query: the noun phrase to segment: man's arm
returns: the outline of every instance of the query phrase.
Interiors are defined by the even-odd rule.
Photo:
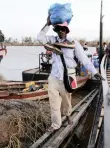
[[[89,59],[84,52],[83,48],[78,41],[75,41],[75,54],[79,61],[84,65],[87,70],[94,74],[94,75],[98,73],[93,64],[92,65],[92,61],[91,63]]]
[[[50,27],[51,23],[49,18],[50,18],[48,15],[47,22],[43,28],[41,30],[37,37],[37,39],[40,43],[44,44],[49,43],[54,43],[55,41],[55,40],[54,36],[47,36],[46,34],[48,31]]]

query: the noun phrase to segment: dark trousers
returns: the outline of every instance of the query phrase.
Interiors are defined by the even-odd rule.
[[[1,56],[0,54],[0,63],[3,58],[2,54]]]

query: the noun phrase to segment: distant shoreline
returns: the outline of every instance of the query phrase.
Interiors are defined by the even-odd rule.
[[[29,43],[4,43],[5,46],[44,46],[41,44],[35,44],[31,43],[33,44]]]
[[[29,43],[4,43],[6,47],[7,46],[44,46],[41,44]],[[92,44],[94,45],[88,44],[88,47],[96,47],[96,45]],[[82,46],[83,46],[83,45],[82,44]]]

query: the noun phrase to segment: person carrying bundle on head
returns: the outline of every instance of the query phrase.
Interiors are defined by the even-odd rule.
[[[97,73],[97,71],[84,52],[83,48],[78,41],[74,40],[74,44],[72,41],[72,40],[67,37],[70,31],[68,27],[68,23],[66,21],[60,24],[51,24],[50,18],[50,14],[47,19],[47,22],[40,32],[37,37],[37,40],[43,43],[44,45],[48,43],[50,45],[52,45],[56,43],[63,43],[64,45],[67,44],[68,46],[67,48],[61,47],[59,53],[57,52],[55,53],[54,51],[52,54],[52,67],[50,75],[48,79],[48,91],[49,99],[51,110],[51,123],[52,121],[51,127],[47,130],[51,132],[60,128],[62,124],[61,115],[61,111],[63,115],[67,117],[68,124],[74,124],[71,119],[70,117],[72,109],[71,100],[71,93],[70,93],[66,90],[64,85],[63,78],[64,68],[61,60],[60,53],[63,54],[67,68],[69,68],[76,69],[74,68],[78,65],[77,64],[74,59],[74,55],[89,71],[97,78],[100,78],[101,80],[103,79],[99,73]],[[55,26],[54,27],[53,29],[56,34],[57,32],[57,36],[48,36],[46,35],[51,25]],[[68,48],[70,45],[71,42],[73,44],[73,48]]]
[[[1,30],[0,31],[0,40],[1,48],[3,49],[4,36]]]

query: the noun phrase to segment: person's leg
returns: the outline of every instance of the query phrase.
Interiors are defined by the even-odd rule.
[[[76,77],[78,74],[78,66],[75,68],[76,72]]]
[[[50,105],[51,111],[51,120],[52,124],[50,130],[51,132],[51,128],[53,130],[59,129],[60,128],[62,123],[61,118],[61,110],[60,112],[61,105],[61,101],[62,101],[60,96],[59,95],[58,84],[58,80],[56,80],[50,76],[48,80],[49,84],[48,85],[48,92]]]
[[[108,57],[108,67],[109,69],[110,61],[110,54]]]
[[[3,58],[2,54],[0,57],[0,63]]]
[[[0,42],[1,48],[3,48],[3,42]]]
[[[67,116],[68,123],[71,124],[72,122],[70,116],[72,111],[71,98],[71,93],[68,93],[65,89],[63,82],[62,85],[60,87],[60,93],[62,100],[62,109],[63,115]]]
[[[110,66],[110,55],[108,55],[107,60],[107,70]]]

